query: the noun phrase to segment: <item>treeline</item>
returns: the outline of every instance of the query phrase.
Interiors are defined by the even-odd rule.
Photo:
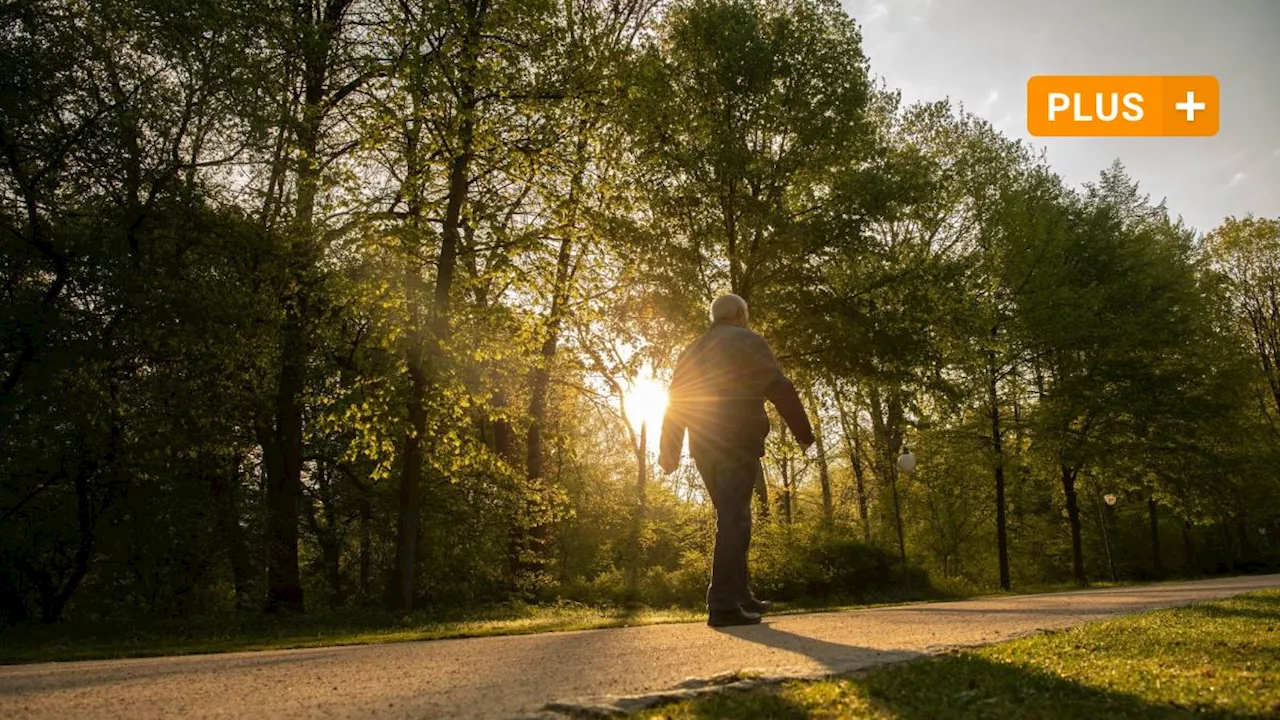
[[[857,26],[833,0],[297,0],[17,0],[0,5],[0,383],[0,613],[7,622],[373,605],[402,609],[522,598],[696,603],[705,584],[712,519],[691,467],[664,479],[648,467],[651,428],[627,423],[621,401],[644,374],[666,377],[678,351],[704,328],[707,302],[728,289],[751,302],[753,320],[803,386],[821,438],[810,461],[775,433],[760,494],[757,582],[780,596],[857,593],[919,565],[939,584],[977,588],[1222,570],[1275,561],[1280,523],[1280,222],[1245,218],[1201,236],[1142,195],[1118,164],[1082,190],[1068,188],[1032,150],[947,102],[907,106],[871,75]],[[908,447],[921,459],[918,472],[902,475],[895,461]]]

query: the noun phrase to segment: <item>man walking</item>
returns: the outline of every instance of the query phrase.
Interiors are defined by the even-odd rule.
[[[751,531],[751,494],[756,483],[762,480],[761,460],[770,426],[763,400],[771,401],[805,451],[814,441],[812,429],[793,384],[783,374],[766,341],[748,328],[748,306],[740,296],[728,293],[711,304],[712,327],[682,354],[674,373],[662,429],[659,464],[668,475],[678,467],[687,428],[689,436],[689,449],[716,510],[717,522],[711,581],[706,599],[711,627],[757,624],[770,604],[755,598],[749,587],[747,560]]]

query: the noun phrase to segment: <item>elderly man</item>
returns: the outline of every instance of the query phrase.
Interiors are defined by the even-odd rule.
[[[668,475],[677,469],[687,428],[690,452],[707,489],[718,517],[711,580],[707,596],[710,626],[717,627],[758,623],[770,604],[755,598],[749,586],[747,559],[751,530],[751,493],[762,474],[761,459],[770,427],[763,400],[770,399],[804,450],[814,442],[812,429],[793,384],[783,374],[766,341],[748,328],[748,305],[740,296],[728,293],[711,304],[712,327],[682,354],[673,376],[667,413],[663,422],[659,464]]]

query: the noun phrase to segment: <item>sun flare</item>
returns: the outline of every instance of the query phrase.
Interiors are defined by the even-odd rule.
[[[648,445],[651,450],[656,448],[656,439],[660,432],[662,420],[668,401],[667,387],[651,377],[640,377],[630,386],[623,399],[627,420],[638,433],[643,423],[647,427]]]

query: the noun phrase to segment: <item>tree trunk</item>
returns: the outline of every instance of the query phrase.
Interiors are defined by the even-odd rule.
[[[1235,523],[1240,551],[1239,555],[1242,566],[1252,561],[1254,553],[1253,543],[1249,535],[1247,528],[1247,516],[1243,515],[1237,518]]]
[[[420,495],[423,470],[423,447],[427,426],[426,401],[429,385],[426,349],[428,328],[424,312],[426,283],[422,276],[422,263],[417,258],[425,254],[422,229],[424,209],[423,188],[426,166],[420,154],[421,117],[425,110],[421,91],[415,87],[411,92],[413,118],[405,137],[405,189],[410,247],[403,266],[403,290],[407,312],[408,335],[405,350],[406,372],[410,380],[406,405],[409,423],[401,443],[401,476],[397,491],[396,560],[387,599],[390,609],[406,612],[412,610],[415,591],[416,559],[419,525]]]
[[[860,521],[863,529],[864,539],[867,543],[871,543],[871,532],[863,463],[863,450],[861,444],[861,433],[856,418],[850,422],[844,400],[838,384],[834,383],[836,405],[839,413],[842,432],[855,484],[855,492]]]
[[[304,352],[300,347],[305,342],[296,336],[301,333],[299,313],[289,312],[286,321],[285,337],[284,350],[286,354],[279,380],[276,402],[276,424],[270,441],[271,451],[264,447],[264,456],[275,454],[274,462],[267,462],[266,504],[268,533],[266,612],[284,610],[303,612],[304,604],[298,562],[298,530],[302,461],[302,415],[303,369],[296,356],[288,357],[291,351]]]
[[[871,543],[871,529],[869,515],[868,495],[865,485],[865,471],[863,462],[864,452],[862,445],[860,428],[855,424],[853,430],[853,444],[851,452],[851,461],[854,466],[855,486],[860,520],[863,528],[864,539],[867,543]]]
[[[781,472],[783,489],[780,495],[780,503],[782,507],[782,511],[784,523],[789,526],[793,523],[792,503],[793,485],[794,479],[791,475],[791,459],[788,455],[779,465]]]
[[[417,296],[414,291],[421,282],[420,274],[414,269],[407,267],[405,282],[410,309],[411,336],[406,356],[406,365],[410,380],[408,403],[409,426],[403,440],[401,458],[403,465],[397,500],[396,564],[392,587],[391,608],[406,612],[412,610],[415,592],[416,560],[419,527],[420,497],[424,462],[423,445],[427,429],[426,397],[429,384],[424,348],[425,342],[421,314],[417,308]]]
[[[1062,484],[1066,500],[1066,506],[1071,532],[1072,546],[1073,575],[1077,584],[1081,586],[1087,585],[1087,579],[1084,568],[1078,500],[1075,484],[1078,470],[1060,463]]]
[[[822,413],[818,403],[816,393],[810,388],[807,398],[814,414],[814,434],[821,492],[823,513],[822,520],[824,524],[830,526],[834,521],[834,512],[828,460],[827,461]]]
[[[551,375],[576,270],[577,203],[581,194],[585,171],[590,129],[589,123],[585,120],[579,125],[575,154],[575,172],[571,179],[556,261],[556,269],[551,290],[551,304],[546,318],[544,339],[531,383],[529,406],[530,423],[526,442],[526,479],[533,483],[542,482],[545,472],[545,443],[544,432],[547,421]],[[543,556],[549,532],[544,523],[538,522],[525,531],[520,527],[511,535],[509,553],[512,577],[517,577],[533,569],[530,563]],[[530,498],[529,503],[536,503],[536,499]]]
[[[493,444],[492,448],[496,455],[513,467],[517,461],[515,447],[515,437],[511,422],[504,416],[509,408],[509,402],[505,391],[499,389],[495,394],[492,405],[498,416],[492,419]]]
[[[1148,498],[1148,506],[1150,533],[1152,554],[1152,564],[1154,576],[1158,578],[1163,576],[1164,571],[1161,554],[1160,545],[1158,515],[1158,510],[1156,501],[1153,496]]]
[[[1191,533],[1192,526],[1190,520],[1184,520],[1182,527],[1182,534],[1184,558],[1183,565],[1183,572],[1189,574],[1197,570],[1196,553],[1195,547]]]
[[[1000,587],[1004,590],[1011,590],[1011,584],[1008,551],[1005,489],[1003,439],[998,392],[998,381],[994,353],[988,353],[988,401],[990,409],[991,427],[991,439],[993,451],[996,512],[997,550]]]
[[[87,472],[82,469],[74,476],[74,486],[76,494],[78,527],[78,540],[71,571],[60,587],[55,589],[52,584],[48,584],[48,590],[42,594],[41,620],[45,623],[54,623],[60,619],[71,597],[78,588],[86,575],[94,549],[96,515]]]
[[[329,586],[331,607],[342,607],[346,600],[346,591],[342,580],[341,569],[342,549],[345,543],[338,520],[331,475],[332,467],[318,463],[317,472],[318,495],[325,524],[315,523],[318,544],[320,545],[326,580]]]
[[[229,467],[219,468],[215,462],[210,476],[210,492],[219,532],[227,548],[232,574],[237,612],[249,610],[251,601],[252,565],[244,530],[241,525],[236,495],[239,483],[240,457],[232,456]]]
[[[470,166],[473,154],[476,100],[475,75],[479,54],[484,9],[474,4],[467,4],[468,20],[460,68],[457,96],[459,121],[456,153],[449,164],[448,190],[439,251],[436,261],[436,279],[432,304],[431,339],[423,338],[412,341],[407,355],[411,385],[409,408],[411,427],[406,438],[403,471],[398,497],[398,517],[396,543],[396,561],[392,600],[397,610],[412,610],[415,593],[423,455],[426,427],[426,397],[430,382],[430,365],[424,355],[428,344],[431,358],[438,362],[444,358],[443,344],[451,332],[451,298],[461,236],[462,210],[468,198],[470,187]]]
[[[896,534],[900,552],[900,558],[905,568],[905,540],[897,481],[897,470],[896,457],[902,446],[900,427],[902,420],[902,412],[901,401],[896,391],[892,393],[886,407],[877,384],[872,383],[870,387],[870,400],[872,413],[873,431],[876,437],[876,447],[881,478],[889,487],[892,499]]]
[[[1228,524],[1228,519],[1224,516],[1219,519],[1218,526],[1219,534],[1222,541],[1222,555],[1225,561],[1219,565],[1219,573],[1222,567],[1226,567],[1232,570],[1237,570],[1237,556],[1234,544],[1231,539]]]
[[[345,605],[345,591],[341,574],[341,558],[344,538],[340,535],[330,469],[323,461],[317,462],[313,478],[315,482],[314,498],[309,498],[302,504],[304,515],[320,550],[320,563],[323,576],[329,588],[329,607],[336,608]],[[320,505],[320,516],[316,516],[316,502]]]
[[[641,546],[646,510],[646,490],[648,470],[647,463],[647,422],[642,420],[640,430],[637,450],[636,507],[631,530],[630,546],[631,558],[628,581],[628,596],[633,601],[639,598],[639,578],[644,557]]]
[[[749,290],[743,283],[743,262],[738,240],[738,227],[736,206],[737,185],[735,178],[721,178],[721,196],[720,201],[730,275],[730,292],[737,294],[749,303]],[[725,114],[733,112],[726,102]]]
[[[314,310],[310,295],[321,252],[314,221],[320,178],[319,146],[330,98],[327,83],[332,50],[341,33],[349,0],[336,0],[326,6],[323,15],[313,15],[311,8],[298,8],[294,20],[303,61],[303,99],[296,138],[298,159],[295,182],[295,205],[286,288],[281,353],[281,371],[278,378],[272,443],[279,456],[279,463],[268,463],[267,504],[268,549],[267,558],[267,612],[285,609],[298,612],[305,610],[298,563],[298,535],[303,457],[303,400],[305,389],[305,372],[310,354]]]
[[[556,271],[552,288],[551,306],[546,321],[546,335],[541,349],[538,366],[534,374],[530,393],[530,428],[528,433],[526,475],[529,480],[540,480],[543,475],[543,429],[546,419],[551,366],[557,353],[564,315],[570,294],[570,286],[574,273],[574,258],[577,216],[577,206],[585,171],[586,156],[590,127],[584,120],[579,129],[575,153],[575,173],[571,179],[566,210],[566,221],[562,224],[561,239],[557,254]]]
[[[362,598],[367,598],[370,593],[370,584],[372,569],[372,505],[366,491],[359,502],[359,587]]]

